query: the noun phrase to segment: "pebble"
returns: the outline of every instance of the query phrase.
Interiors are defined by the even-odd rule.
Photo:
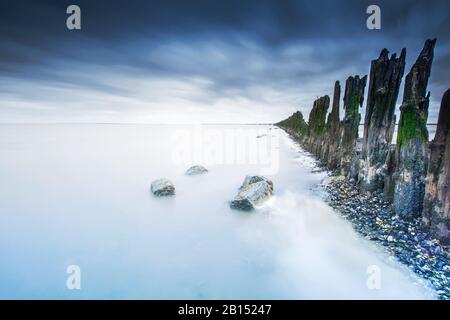
[[[445,300],[450,300],[450,253],[448,249],[440,245],[438,240],[431,238],[421,227],[420,219],[412,220],[404,220],[393,212],[390,203],[384,200],[382,194],[378,192],[371,193],[365,192],[360,192],[354,182],[341,179],[329,179],[330,183],[321,186],[327,191],[327,203],[332,207],[345,219],[351,222],[355,230],[364,237],[380,244],[384,247],[402,263],[406,264],[411,270],[424,279],[428,280],[437,293],[438,299]]]

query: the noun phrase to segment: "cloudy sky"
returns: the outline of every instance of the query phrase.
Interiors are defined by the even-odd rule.
[[[430,122],[435,122],[441,96],[450,85],[450,12],[448,0],[408,1],[332,1],[196,0],[147,0],[94,0],[48,1],[1,0],[0,5],[0,123],[23,122],[133,122],[156,123],[217,122],[255,123],[279,121],[299,109],[307,116],[315,98],[327,94],[331,95],[335,79],[344,82],[347,76],[368,74],[371,60],[376,58],[385,46],[391,53],[407,48],[406,74],[420,51],[426,38],[438,37],[429,88],[431,95]],[[66,28],[66,7],[75,3],[81,7],[82,30],[71,31]],[[382,30],[366,29],[366,9],[371,3],[381,6]]]

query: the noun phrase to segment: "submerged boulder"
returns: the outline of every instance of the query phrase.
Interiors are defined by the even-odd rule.
[[[268,179],[262,176],[246,176],[242,185],[239,189],[239,192],[234,199],[230,204],[230,207],[233,209],[248,211],[254,209],[254,206],[260,204],[269,198],[273,193],[273,183]]]
[[[167,196],[174,195],[175,193],[175,188],[173,184],[170,180],[166,179],[160,179],[153,181],[151,185],[151,192],[156,196]]]
[[[206,173],[209,171],[204,167],[199,165],[195,165],[191,167],[184,173],[187,175],[197,175]]]

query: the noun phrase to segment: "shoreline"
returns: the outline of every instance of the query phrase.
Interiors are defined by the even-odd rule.
[[[434,53],[436,38],[426,40],[422,49],[405,78],[404,90],[399,117],[396,113],[396,103],[406,65],[406,48],[402,49],[399,58],[395,53],[390,56],[386,48],[382,49],[378,58],[371,61],[370,74],[349,76],[345,82],[343,102],[344,116],[340,116],[341,85],[339,80],[335,81],[332,98],[326,94],[314,100],[312,108],[306,121],[301,111],[296,111],[289,117],[274,124],[294,133],[301,145],[319,159],[327,168],[355,181],[358,185],[358,189],[368,191],[382,191],[384,198],[392,202],[393,211],[407,221],[420,216],[424,229],[444,246],[450,246],[450,191],[449,187],[450,172],[450,89],[444,92],[439,110],[438,121],[435,130],[427,130],[430,93],[427,89]],[[360,134],[362,116],[360,111],[365,101],[364,129]],[[430,141],[430,132],[434,132],[434,139]],[[368,82],[367,97],[364,92]]]
[[[381,246],[383,250],[421,278],[427,280],[436,293],[438,300],[450,300],[450,250],[440,245],[439,241],[431,237],[421,226],[420,219],[406,220],[395,214],[392,208],[392,203],[384,199],[381,191],[370,192],[359,190],[356,183],[328,169],[322,164],[322,169],[329,174],[319,186],[326,193],[325,202],[342,218],[350,222],[353,228],[360,236]],[[292,140],[301,146],[297,136],[284,128],[279,128],[287,133]],[[320,159],[311,154],[317,162],[321,163]]]

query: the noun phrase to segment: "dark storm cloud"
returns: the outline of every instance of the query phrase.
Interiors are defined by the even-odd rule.
[[[154,99],[155,104],[162,93],[155,91],[155,82],[169,79],[183,82],[194,87],[174,89],[166,94],[178,99],[196,103],[201,106],[208,106],[221,99],[241,99],[268,106],[273,105],[273,114],[283,116],[297,108],[308,111],[314,97],[330,93],[335,79],[344,81],[348,75],[368,73],[371,60],[377,57],[381,48],[386,47],[392,52],[399,52],[403,46],[407,48],[408,71],[427,37],[438,37],[436,56],[430,83],[433,103],[431,117],[442,94],[449,85],[450,43],[449,6],[446,1],[376,1],[382,11],[382,31],[371,31],[366,28],[366,9],[373,1],[232,1],[201,0],[159,1],[39,1],[3,0],[0,5],[0,88],[0,95],[23,101],[50,101],[68,98],[81,101],[85,95],[83,90],[145,102]],[[82,31],[70,31],[65,28],[66,9],[69,4],[78,4],[82,11]],[[134,80],[150,81],[149,87],[138,89]]]

